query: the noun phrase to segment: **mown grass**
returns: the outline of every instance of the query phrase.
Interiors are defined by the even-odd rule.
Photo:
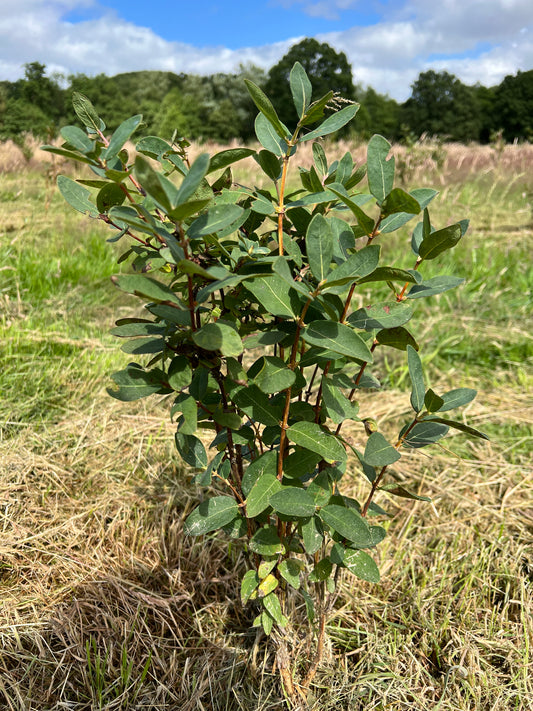
[[[37,164],[19,173],[0,173],[0,591],[0,709],[163,709],[264,710],[287,708],[275,676],[273,652],[249,629],[254,612],[240,607],[235,598],[245,563],[240,550],[217,536],[189,540],[182,535],[182,523],[200,495],[175,454],[166,404],[151,398],[131,406],[111,400],[104,391],[111,373],[129,360],[107,333],[116,318],[136,312],[136,301],[120,294],[110,283],[120,245],[108,245],[106,228],[67,210]],[[489,433],[491,443],[470,443],[458,434],[433,449],[431,460],[419,451],[402,457],[396,476],[433,499],[431,504],[394,499],[387,502],[389,535],[377,551],[383,581],[376,586],[344,577],[334,616],[328,626],[328,650],[309,702],[314,709],[528,711],[533,697],[533,600],[533,516],[531,320],[532,185],[520,147],[510,147],[498,158],[479,149],[450,146],[440,174],[431,163],[412,162],[411,185],[439,183],[443,194],[431,216],[437,225],[468,216],[472,229],[458,247],[427,267],[463,276],[468,280],[458,290],[419,303],[413,330],[422,344],[428,379],[435,388],[467,386],[479,389],[478,399],[467,409],[468,422]],[[375,417],[383,431],[392,431],[409,410],[405,361],[400,355],[379,362],[387,396],[375,400],[370,392],[361,396],[360,411]],[[381,241],[393,264],[409,241],[408,229]],[[296,657],[309,655],[308,640],[293,633]],[[365,486],[355,475],[349,486],[357,497]],[[346,433],[357,443],[362,434],[356,427]],[[241,180],[245,183],[254,168],[246,163]],[[359,295],[362,304],[376,298],[370,292]],[[401,265],[412,267],[408,254]]]

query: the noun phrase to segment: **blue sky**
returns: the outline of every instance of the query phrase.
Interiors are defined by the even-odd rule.
[[[353,3],[345,9],[335,7],[334,3],[315,3],[315,11],[312,3],[299,2],[234,0],[230,2],[216,2],[212,0],[198,0],[191,2],[152,0],[148,3],[123,0],[103,0],[97,5],[73,10],[66,16],[68,20],[77,22],[98,17],[105,13],[105,8],[114,10],[118,16],[135,24],[148,26],[158,35],[169,41],[186,41],[197,47],[223,45],[232,49],[250,46],[259,46],[290,39],[296,36],[311,36],[330,31],[339,31],[358,24],[364,26],[378,22],[381,16],[377,9],[378,3]]]
[[[0,79],[14,80],[22,75],[24,62],[39,61],[45,64],[49,73],[71,74],[81,72],[91,75],[103,72],[109,75],[132,70],[153,69],[203,74],[236,71],[240,63],[253,63],[267,70],[287,52],[291,45],[307,36],[314,37],[346,53],[353,69],[354,81],[403,101],[409,96],[411,85],[421,71],[430,69],[450,71],[467,84],[479,83],[489,86],[499,83],[506,75],[533,68],[533,0],[357,0],[230,0],[222,3],[210,0],[54,0],[0,0]]]

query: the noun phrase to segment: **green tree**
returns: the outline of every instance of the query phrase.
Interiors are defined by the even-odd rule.
[[[25,76],[13,83],[7,82],[2,83],[0,102],[0,137],[4,140],[8,138],[16,139],[26,133],[30,133],[43,138],[54,133],[64,111],[64,93],[58,83],[45,75],[46,66],[38,62],[33,62],[25,65]]]
[[[495,111],[500,125],[495,128],[503,128],[505,140],[510,141],[520,139],[533,140],[533,70],[524,72],[519,71],[516,76],[506,76],[499,86],[495,90]]]
[[[298,118],[293,105],[289,82],[290,71],[296,61],[300,62],[307,74],[311,83],[313,99],[321,98],[331,90],[350,100],[355,100],[355,90],[353,82],[351,66],[343,52],[336,52],[328,43],[319,43],[316,39],[306,38],[291,48],[278,63],[269,70],[265,90],[271,97],[280,119],[284,124],[291,125],[296,123]]]
[[[176,130],[178,136],[186,136],[192,138],[199,138],[202,128],[201,117],[199,114],[199,107],[192,96],[185,94],[175,87],[165,96],[161,104],[160,109],[154,118],[154,132],[169,141]]]
[[[20,138],[26,134],[31,134],[45,140],[53,131],[54,127],[50,117],[45,114],[39,107],[21,99],[10,98],[5,103],[4,111],[0,111],[0,140],[16,139]]]
[[[476,96],[476,100],[479,108],[480,122],[480,126],[479,139],[481,143],[490,143],[492,133],[501,129],[501,119],[496,111],[495,102],[495,89],[486,87],[480,84],[476,84],[473,88]]]
[[[373,133],[377,133],[386,137],[391,140],[398,139],[400,132],[400,126],[399,122],[400,110],[399,104],[393,99],[385,95],[377,93],[371,86],[364,90],[357,90],[357,99],[361,106],[358,115],[356,130],[359,134],[366,138],[370,138]]]
[[[420,74],[412,86],[412,95],[402,107],[402,123],[407,125],[412,132],[419,136],[424,133],[445,137],[455,141],[479,140],[481,125],[480,111],[475,89],[464,85],[457,77],[444,71],[440,72],[430,70]]]

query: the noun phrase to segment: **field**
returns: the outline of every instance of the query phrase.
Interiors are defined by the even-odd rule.
[[[182,536],[182,523],[198,499],[198,491],[174,451],[168,404],[151,397],[132,407],[108,398],[109,375],[129,361],[108,332],[117,318],[133,314],[136,302],[112,287],[119,247],[107,243],[105,227],[70,210],[54,187],[54,172],[72,168],[49,165],[40,153],[27,163],[12,145],[0,146],[0,654],[0,709],[11,711],[51,709],[94,710],[265,711],[287,708],[273,668],[274,656],[250,627],[251,613],[235,602],[238,579],[245,567],[241,551],[215,535],[193,540]],[[408,187],[435,186],[442,191],[431,217],[438,226],[467,216],[472,224],[466,237],[435,266],[468,279],[463,286],[420,305],[415,334],[424,345],[426,372],[433,388],[475,387],[479,396],[467,409],[468,423],[490,435],[490,442],[467,443],[461,435],[452,436],[428,458],[420,452],[403,457],[396,473],[411,487],[431,497],[432,503],[390,500],[389,535],[376,554],[383,580],[376,586],[347,577],[328,631],[327,658],[312,687],[315,710],[388,711],[527,711],[533,706],[533,439],[532,356],[533,146],[473,147],[419,143],[410,150],[396,149],[403,179]],[[379,364],[388,397],[370,412],[383,429],[408,411],[407,371],[402,355]],[[383,243],[393,263],[408,232]],[[252,178],[254,164],[244,162],[235,176],[242,183]],[[365,147],[354,145],[349,148],[362,160]],[[360,409],[364,412],[371,395],[363,394]],[[353,492],[356,497],[361,483],[354,477]]]

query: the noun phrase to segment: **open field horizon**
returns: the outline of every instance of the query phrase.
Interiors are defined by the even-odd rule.
[[[168,403],[155,396],[128,407],[106,396],[109,375],[130,360],[108,332],[117,318],[133,314],[137,304],[110,284],[120,249],[106,242],[107,228],[70,210],[53,184],[56,172],[75,173],[36,149],[28,162],[13,143],[0,145],[0,444],[0,595],[0,706],[1,710],[74,709],[270,710],[287,708],[273,672],[274,656],[250,628],[254,613],[234,602],[245,559],[238,547],[213,534],[200,540],[183,537],[183,522],[198,500],[198,490],[174,449]],[[315,709],[479,711],[529,711],[533,694],[533,448],[532,345],[533,145],[467,146],[421,141],[410,149],[393,146],[403,183],[410,188],[431,185],[442,191],[431,214],[435,225],[470,218],[470,229],[457,248],[438,259],[436,267],[467,279],[465,285],[418,305],[413,327],[425,353],[424,363],[432,388],[474,387],[479,395],[466,411],[468,423],[488,433],[490,443],[469,443],[458,433],[433,450],[431,459],[418,451],[403,458],[396,474],[411,488],[432,498],[432,503],[389,500],[388,536],[376,554],[383,578],[376,586],[345,576],[335,615],[328,625],[328,654],[312,689]],[[376,408],[368,392],[360,396],[360,412],[369,412],[384,432],[409,409],[407,369],[401,354],[378,363],[387,395]],[[407,228],[381,241],[393,263],[410,233]],[[327,144],[333,158],[349,149],[359,163],[364,160],[364,144]],[[236,182],[253,182],[255,162],[249,158],[234,169]],[[361,484],[355,475],[349,492],[357,497]],[[362,433],[354,426],[348,433],[356,444]],[[300,654],[306,655],[308,640],[298,639]],[[297,155],[307,168],[311,150]],[[289,184],[297,187],[297,171],[292,171]],[[194,144],[193,156],[207,148]]]

